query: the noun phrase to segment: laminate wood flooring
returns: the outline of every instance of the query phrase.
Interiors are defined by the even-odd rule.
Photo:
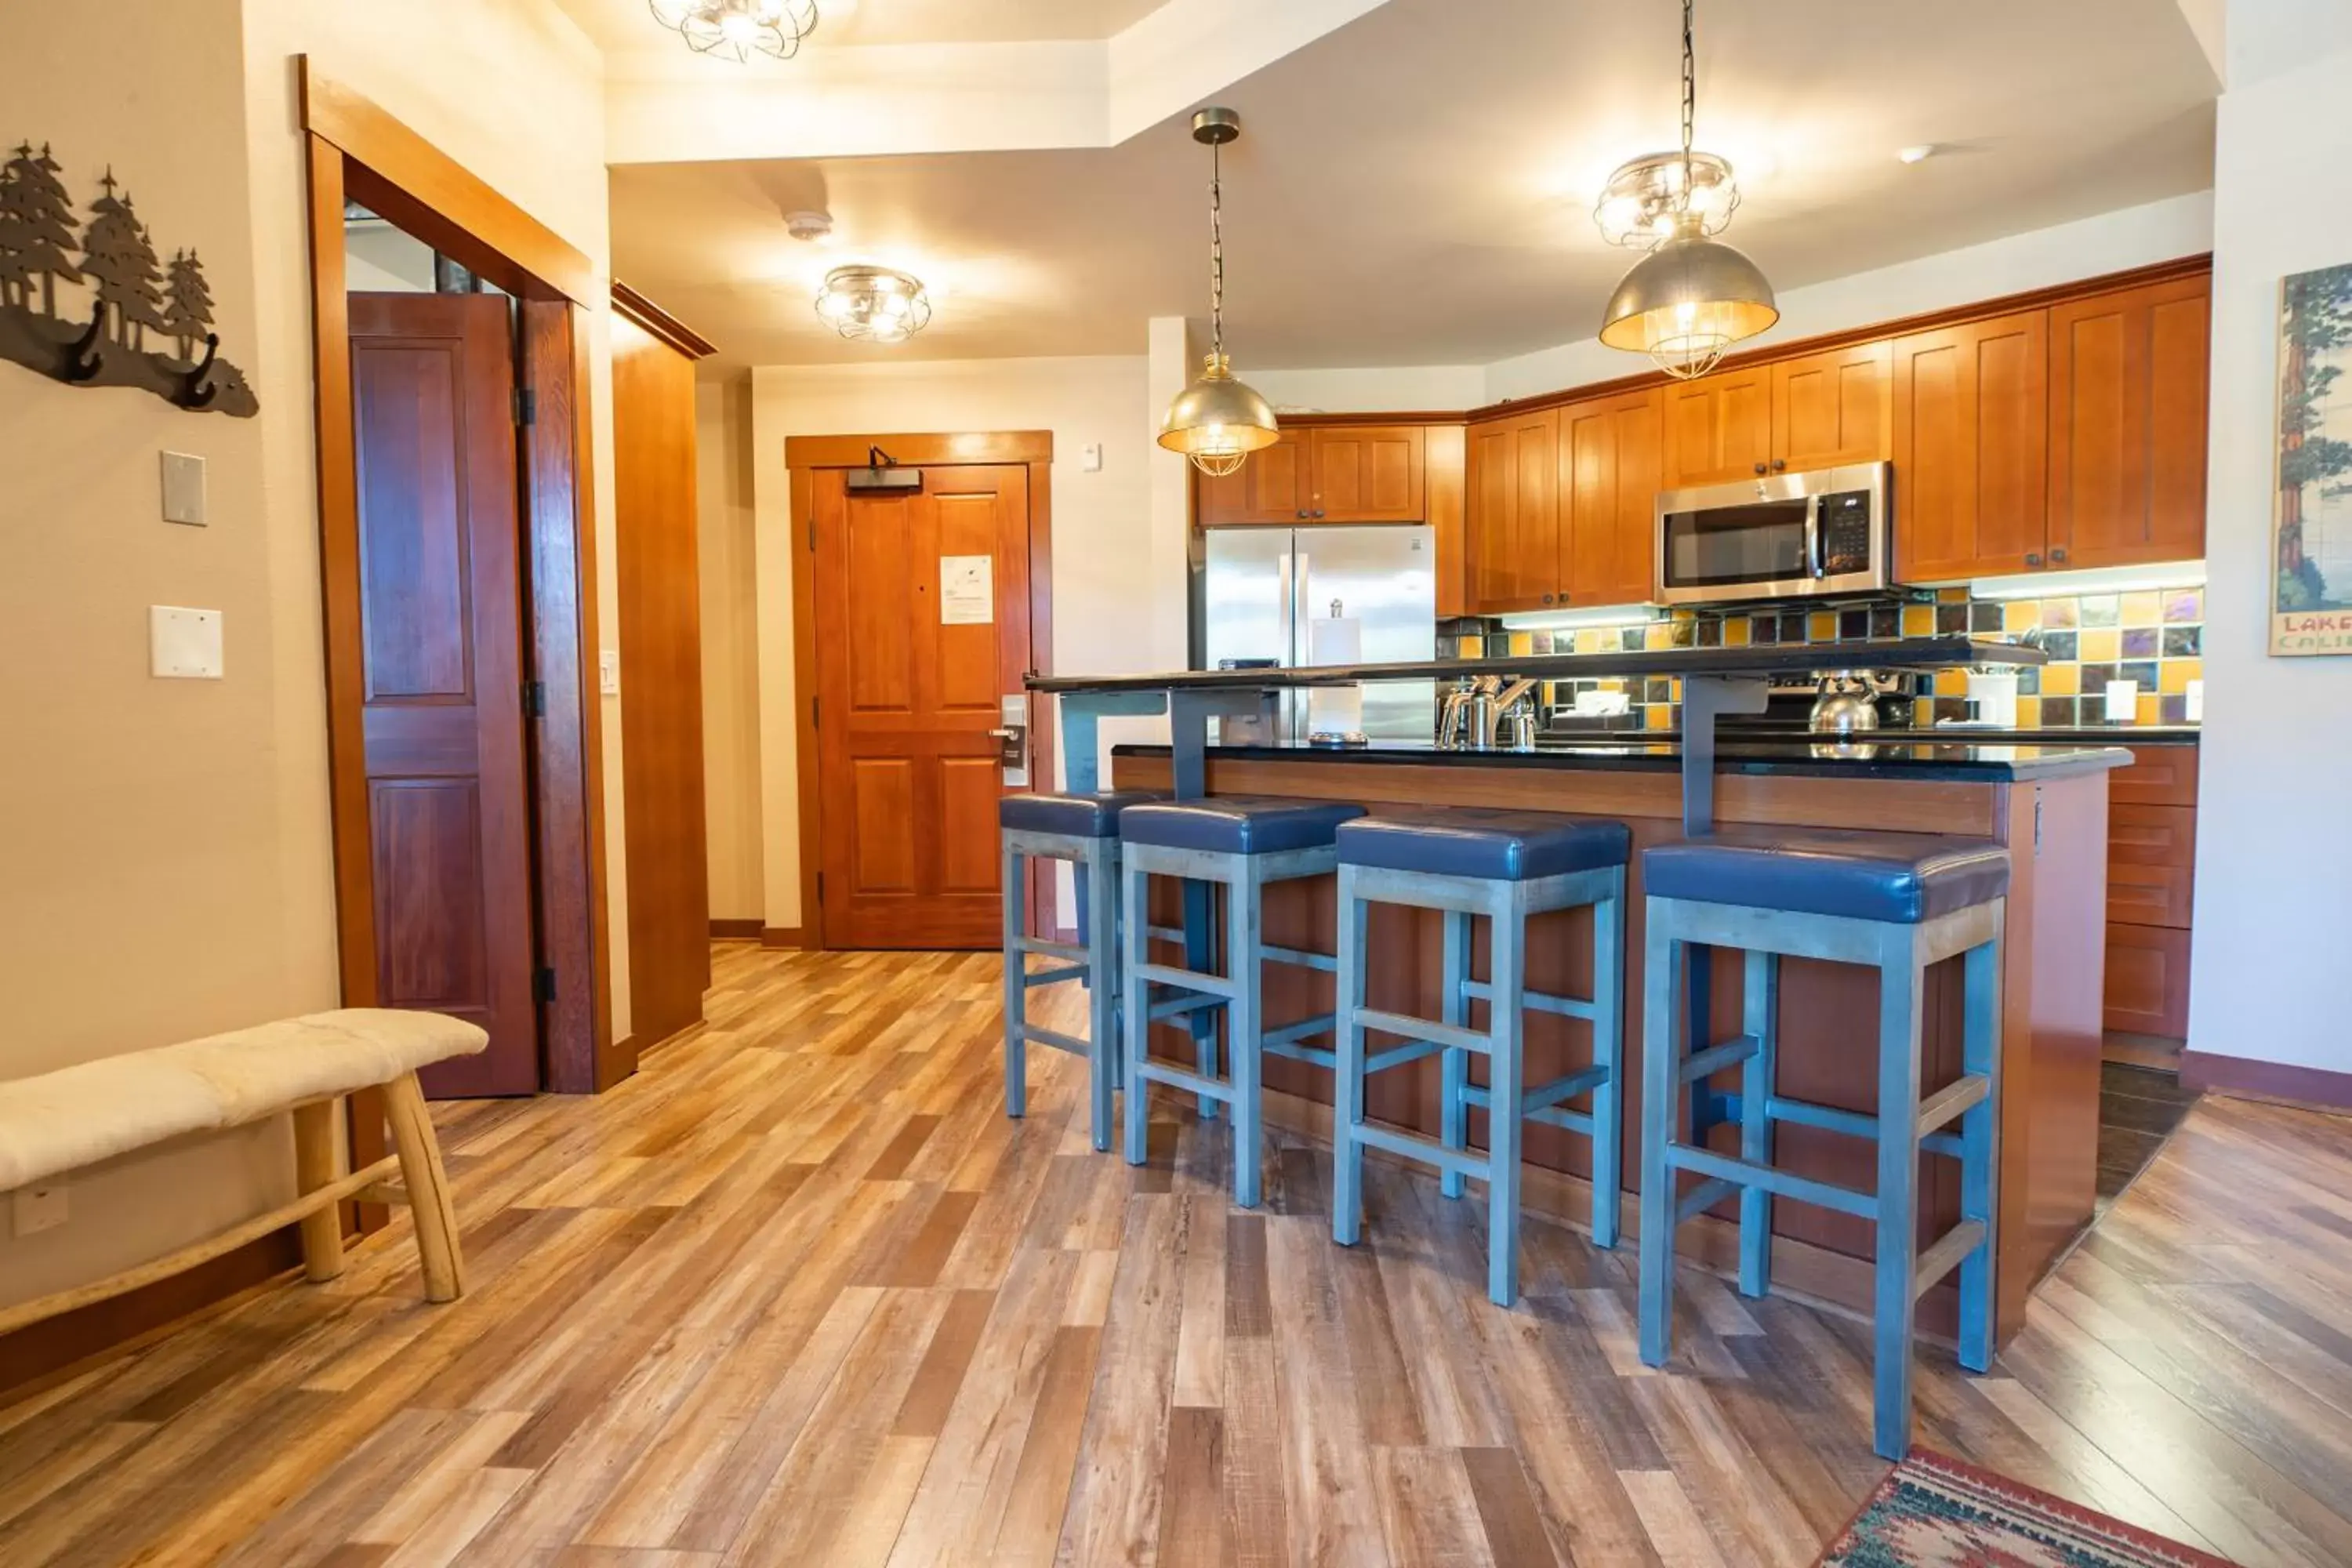
[[[1155,1104],[1152,1164],[1139,1172],[1087,1146],[1078,1061],[1036,1049],[1030,1119],[1003,1117],[992,956],[788,953],[722,945],[708,1025],[649,1057],[643,1073],[607,1096],[436,1107],[475,1285],[458,1304],[424,1305],[403,1223],[358,1247],[341,1280],[273,1287],[0,1410],[0,1564],[654,1565],[1449,1564],[1803,1568],[1886,1469],[1869,1452],[1867,1336],[1858,1324],[1782,1300],[1748,1302],[1710,1275],[1681,1274],[1676,1363],[1654,1373],[1634,1354],[1633,1258],[1540,1221],[1526,1226],[1527,1299],[1507,1313],[1483,1300],[1479,1207],[1441,1200],[1432,1181],[1374,1163],[1368,1243],[1349,1251],[1328,1241],[1327,1154],[1295,1142],[1270,1152],[1265,1209],[1230,1208],[1225,1133],[1171,1096]],[[1994,1376],[1969,1378],[1935,1347],[1920,1352],[1919,1441],[2252,1565],[2352,1563],[2352,1121],[2209,1097],[2047,1285]]]

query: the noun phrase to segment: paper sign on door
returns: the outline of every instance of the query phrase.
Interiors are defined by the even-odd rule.
[[[941,625],[987,625],[993,619],[992,557],[986,554],[969,555],[945,555],[940,558],[940,611]]]

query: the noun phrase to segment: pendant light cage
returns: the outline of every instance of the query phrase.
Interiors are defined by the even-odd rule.
[[[678,32],[694,51],[746,63],[756,54],[776,59],[791,59],[818,23],[816,0],[648,0],[651,12],[663,26]]]
[[[929,324],[932,308],[923,283],[912,275],[888,268],[854,264],[835,268],[826,275],[814,303],[818,315],[845,339],[888,343],[902,342]]]
[[[1201,110],[1193,120],[1193,139],[1211,148],[1211,283],[1213,345],[1201,374],[1169,406],[1158,441],[1161,447],[1183,454],[1204,476],[1225,477],[1240,470],[1249,454],[1278,440],[1278,427],[1270,405],[1254,390],[1232,377],[1230,362],[1223,348],[1222,319],[1224,277],[1222,229],[1221,147],[1240,136],[1240,117],[1232,110],[1213,107]]]

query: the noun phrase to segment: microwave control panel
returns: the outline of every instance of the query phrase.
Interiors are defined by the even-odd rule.
[[[1832,576],[1872,570],[1872,524],[1869,491],[1856,490],[1822,495],[1819,502],[1819,523],[1823,574]]]

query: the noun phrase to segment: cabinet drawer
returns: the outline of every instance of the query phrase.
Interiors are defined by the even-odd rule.
[[[2104,1022],[2107,1029],[2179,1038],[2186,1037],[2190,938],[2188,931],[2110,922],[2106,940]]]
[[[2115,805],[2189,806],[2195,804],[2199,747],[2193,744],[2131,747],[2133,764],[2111,773],[2110,802]]]
[[[2110,804],[2107,917],[2113,921],[2184,929],[2190,925],[2195,841],[2195,811],[2189,806]]]
[[[2190,869],[2129,862],[2111,856],[2108,872],[2107,915],[2111,921],[2166,927],[2185,931],[2191,925],[2192,876]]]

